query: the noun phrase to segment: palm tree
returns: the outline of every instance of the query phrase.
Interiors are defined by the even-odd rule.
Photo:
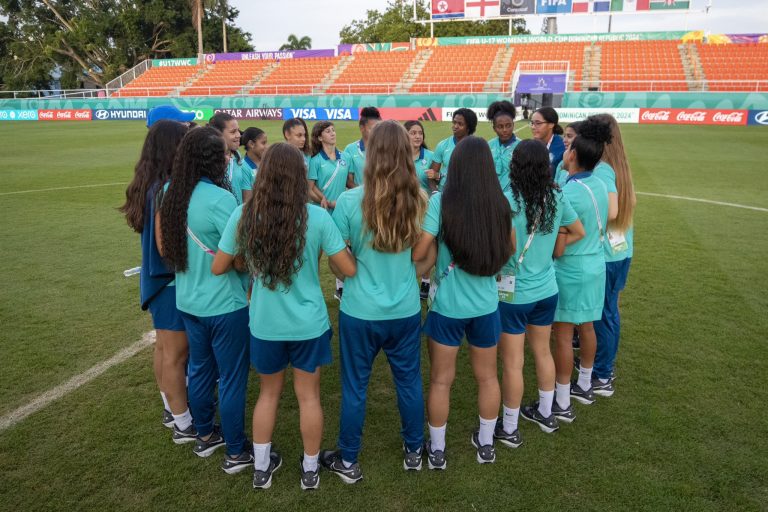
[[[311,49],[312,42],[311,37],[305,36],[300,39],[294,34],[290,34],[288,37],[288,42],[280,47],[279,50],[306,50]]]
[[[203,7],[203,0],[189,0],[189,4],[192,11],[192,21],[197,33],[198,45],[198,55],[203,53],[203,38],[202,29]]]
[[[228,53],[227,44],[227,25],[226,25],[228,13],[228,0],[213,0],[213,4],[218,4],[222,21],[222,31],[223,53]]]

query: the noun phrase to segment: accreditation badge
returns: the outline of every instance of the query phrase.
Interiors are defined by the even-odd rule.
[[[628,248],[628,243],[624,233],[617,231],[609,230],[607,234],[609,243],[612,249],[613,254],[618,254],[627,250]]]
[[[514,299],[515,285],[515,275],[502,274],[497,277],[498,301],[508,303],[512,303]]]

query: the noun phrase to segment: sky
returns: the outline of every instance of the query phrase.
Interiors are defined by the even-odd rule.
[[[288,35],[292,33],[299,37],[310,36],[314,49],[335,48],[338,43],[341,28],[356,19],[365,19],[367,10],[373,9],[384,11],[389,0],[228,0],[241,11],[236,24],[252,34],[252,42],[257,51],[276,50],[287,41]],[[693,0],[690,14],[635,15],[613,16],[612,32],[697,30],[704,30],[713,33],[768,33],[768,0]],[[562,34],[578,33],[607,32],[608,16],[579,16],[559,16],[558,21],[558,31]],[[534,16],[526,19],[528,29],[534,34],[540,33],[543,18]],[[708,3],[713,4],[709,14],[702,12]]]

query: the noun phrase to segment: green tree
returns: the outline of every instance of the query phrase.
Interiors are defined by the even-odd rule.
[[[350,24],[343,27],[340,33],[341,43],[352,43],[399,42],[407,41],[411,38],[429,37],[430,33],[429,25],[413,22],[413,3],[408,0],[391,0],[383,13],[377,10],[368,10],[364,19],[353,20]],[[491,20],[489,21],[436,23],[434,27],[434,37],[493,35],[508,34],[509,22],[505,20]],[[524,19],[512,19],[512,34],[528,34]],[[417,0],[417,13],[418,19],[428,19],[430,14],[426,7],[427,3],[423,0]]]
[[[280,47],[279,50],[306,50],[311,49],[312,43],[311,37],[305,36],[299,39],[295,34],[290,34],[287,39],[288,42]]]

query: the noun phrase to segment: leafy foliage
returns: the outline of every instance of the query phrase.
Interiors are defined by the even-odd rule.
[[[287,39],[288,42],[280,47],[279,50],[306,50],[311,49],[312,41],[310,37],[306,36],[299,38],[294,34],[290,34]]]

